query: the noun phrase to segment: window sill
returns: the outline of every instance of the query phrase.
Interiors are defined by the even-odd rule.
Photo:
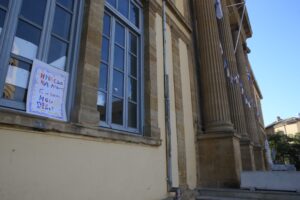
[[[13,127],[36,131],[43,132],[47,134],[52,134],[66,135],[69,137],[80,137],[80,139],[93,140],[104,140],[121,142],[138,144],[152,146],[160,146],[162,142],[160,139],[156,139],[149,137],[142,136],[138,135],[130,134],[126,132],[109,129],[104,128],[95,126],[91,126],[68,122],[62,122],[42,117],[36,116],[20,111],[4,108],[0,108],[0,125],[13,126]]]

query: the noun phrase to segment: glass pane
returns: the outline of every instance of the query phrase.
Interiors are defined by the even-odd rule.
[[[4,23],[6,12],[0,9],[0,35],[1,35],[2,30]]]
[[[118,9],[124,16],[128,17],[129,5],[129,0],[118,0]]]
[[[106,14],[104,16],[103,32],[103,34],[109,37],[110,37],[110,16]]]
[[[124,49],[120,48],[119,46],[115,45],[114,56],[114,67],[118,68],[123,70],[124,68]]]
[[[129,41],[130,39],[129,44],[130,46],[129,47],[130,51],[134,54],[137,55],[137,37],[131,33],[130,34]]]
[[[124,47],[125,45],[125,28],[121,25],[118,23],[116,23],[115,34],[115,42]]]
[[[102,121],[106,121],[106,94],[102,92],[98,92],[97,104],[98,110],[100,113],[100,120]]]
[[[139,27],[139,10],[137,6],[136,6],[132,3],[131,2],[130,15],[130,21],[138,27]]]
[[[108,0],[106,1],[114,7],[116,7],[116,0]]]
[[[22,16],[31,21],[41,26],[43,25],[43,23],[45,11],[47,0],[37,0],[39,1],[33,0],[23,0],[21,11],[21,16]]]
[[[123,73],[117,72],[119,71],[114,70],[113,75],[113,95],[115,95],[121,97],[122,97],[124,92],[123,93],[124,83],[124,78]]]
[[[137,76],[137,58],[135,56],[131,55],[130,54],[129,64],[128,71],[129,69],[129,74],[135,77]]]
[[[102,89],[107,90],[107,76],[108,68],[106,64],[101,63],[100,68],[100,74],[99,87]]]
[[[73,8],[73,4],[74,0],[57,0],[58,4],[59,3],[70,10],[74,9]]]
[[[122,125],[123,123],[123,100],[118,98],[113,97],[112,100],[112,123]]]
[[[68,45],[64,42],[52,36],[51,38],[51,42],[48,57],[48,63],[51,65],[63,70],[65,66],[67,58],[67,53]]]
[[[102,47],[101,51],[103,52],[101,52],[102,56],[101,57],[102,61],[108,62],[109,54],[109,40],[104,37],[102,37]]]
[[[36,57],[37,50],[39,45],[41,31],[33,26],[21,20],[19,20],[16,36],[14,39],[14,42],[12,52],[13,53],[32,60]]]
[[[25,62],[12,58],[10,60],[3,93],[3,98],[22,102],[25,102],[26,98],[28,84],[31,67],[31,65]]]
[[[3,98],[15,101],[24,102],[26,101],[27,89],[21,88],[17,86],[6,83],[5,82],[3,93]]]
[[[128,103],[128,127],[135,128],[137,128],[137,108],[136,104]]]
[[[137,101],[137,81],[135,79],[129,78],[128,83],[128,99],[135,102]]]
[[[56,8],[54,20],[52,31],[56,34],[62,37],[67,40],[68,40],[69,36],[71,20],[71,14],[70,14],[61,8],[62,7],[56,6]]]
[[[33,26],[21,20],[19,20],[16,36],[25,40],[31,43],[32,43],[37,46],[39,45],[41,31]]]
[[[0,5],[1,5],[7,8],[8,6],[9,0],[0,0]]]

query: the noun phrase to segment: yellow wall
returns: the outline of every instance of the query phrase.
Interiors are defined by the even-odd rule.
[[[191,98],[190,79],[189,71],[188,54],[187,47],[185,43],[180,39],[179,40],[180,61],[180,65],[182,88],[183,103],[184,125],[185,141],[186,153],[187,176],[187,182],[190,188],[193,189],[196,187],[196,159],[195,134],[193,125],[192,104]]]
[[[85,199],[96,200],[102,199],[108,200],[123,199],[121,200],[161,199],[166,196],[166,188],[165,151],[163,147],[152,147],[129,144],[116,143],[104,141],[90,141],[76,138],[42,134],[34,132],[0,128],[0,200],[16,200],[20,199],[25,200],[81,200]]]

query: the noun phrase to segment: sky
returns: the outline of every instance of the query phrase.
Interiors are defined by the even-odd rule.
[[[300,111],[300,0],[246,0],[247,9],[253,33],[253,36],[247,40],[248,47],[252,50],[249,57],[255,76],[263,96],[262,106],[265,124],[266,126],[275,121],[278,115],[282,118],[296,117]]]

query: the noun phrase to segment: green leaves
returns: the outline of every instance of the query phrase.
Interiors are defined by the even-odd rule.
[[[300,170],[300,133],[297,133],[294,137],[290,137],[286,135],[281,132],[277,132],[276,134],[269,136],[269,140],[270,148],[275,150],[276,152],[275,158],[274,162],[278,164],[293,164],[296,166],[297,170]]]

